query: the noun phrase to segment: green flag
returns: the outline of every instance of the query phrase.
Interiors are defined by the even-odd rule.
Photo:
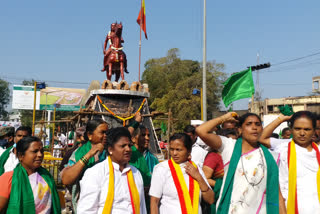
[[[229,104],[236,100],[251,97],[254,92],[255,92],[253,80],[252,76],[251,67],[248,69],[231,75],[231,77],[227,79],[227,81],[223,83],[224,87],[222,93],[222,98],[225,105],[228,108]]]
[[[278,106],[278,107],[280,111],[280,113],[281,113],[286,116],[290,116],[294,114],[292,106],[286,105],[284,106]]]
[[[167,129],[167,125],[166,127],[165,123],[161,122],[161,126],[160,126],[163,134],[166,134]]]

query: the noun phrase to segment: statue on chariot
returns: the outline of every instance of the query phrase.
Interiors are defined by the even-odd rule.
[[[115,81],[117,82],[121,76],[122,80],[124,80],[124,72],[128,73],[127,68],[127,62],[126,55],[123,49],[122,43],[124,43],[124,41],[122,37],[122,32],[123,26],[121,22],[119,23],[116,22],[111,24],[111,29],[107,35],[106,38],[103,49],[104,58],[103,63],[103,67],[102,72],[106,72],[107,79],[111,81],[111,78],[114,73],[115,75]],[[109,47],[107,50],[108,41],[109,43]]]

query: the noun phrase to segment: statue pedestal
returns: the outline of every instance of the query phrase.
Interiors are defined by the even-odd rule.
[[[101,118],[109,124],[109,128],[122,127],[120,126],[129,125],[130,122],[134,120],[134,114],[139,112],[143,115],[150,114],[148,103],[147,99],[148,99],[150,95],[148,92],[140,91],[125,90],[109,89],[97,89],[91,91],[89,96],[86,102],[86,109],[97,112],[105,112],[101,115],[95,114],[89,116],[89,119]],[[157,136],[155,132],[151,117],[144,117],[142,123],[140,123],[149,129],[150,137],[150,146],[149,148],[152,153],[156,154],[161,152],[158,142]]]

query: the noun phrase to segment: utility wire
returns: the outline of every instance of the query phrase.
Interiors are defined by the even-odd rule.
[[[308,67],[318,65],[320,64],[320,62],[315,62],[311,63],[303,63],[295,65],[290,65],[282,68],[278,68],[274,70],[273,69],[263,70],[262,69],[262,73],[280,72],[292,72],[294,70],[301,69],[303,67]]]
[[[47,80],[35,80],[38,82],[47,82],[54,83],[69,84],[84,85],[88,85],[91,83],[75,82],[65,82],[61,81]],[[31,80],[33,79],[25,78],[21,78],[9,77],[5,77],[4,75],[4,79],[23,80],[21,81],[26,80]]]
[[[274,85],[272,86],[277,85],[287,85],[285,86],[294,85],[310,85],[310,83],[265,83],[265,85]]]
[[[272,64],[272,66],[276,66],[292,62],[307,58],[317,55],[320,55],[320,51],[318,52],[304,56],[296,58],[289,60],[274,64]]]

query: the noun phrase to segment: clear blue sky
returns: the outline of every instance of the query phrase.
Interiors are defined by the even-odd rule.
[[[0,77],[14,84],[19,84],[24,79],[46,80],[51,87],[59,87],[87,88],[90,80],[105,80],[105,73],[100,72],[103,58],[102,51],[102,44],[109,29],[110,24],[115,21],[122,21],[124,28],[123,37],[125,41],[124,45],[128,60],[128,69],[130,74],[125,77],[128,82],[136,81],[138,77],[138,51],[139,29],[136,20],[140,7],[140,0],[116,0],[114,5],[110,0],[78,1],[72,0],[64,1],[60,0],[50,1],[37,0],[21,1],[7,1],[1,0],[0,5]],[[269,62],[274,64],[320,51],[320,16],[319,12],[320,0],[296,1],[280,0],[259,1],[255,0],[233,1],[207,1],[207,60],[215,60],[226,65],[225,73],[231,73],[243,70],[248,66],[256,64],[258,51],[260,55],[260,63]],[[203,2],[199,0],[163,0],[159,1],[151,0],[146,0],[147,31],[149,40],[142,39],[142,68],[146,60],[164,56],[169,48],[179,48],[182,58],[202,61],[202,28]],[[260,82],[263,98],[276,98],[288,96],[304,96],[312,91],[312,76],[320,75],[320,54],[302,60],[273,67],[260,73]],[[242,109],[247,107],[248,99],[235,103],[235,109]],[[88,84],[60,84],[49,81],[88,83]]]

